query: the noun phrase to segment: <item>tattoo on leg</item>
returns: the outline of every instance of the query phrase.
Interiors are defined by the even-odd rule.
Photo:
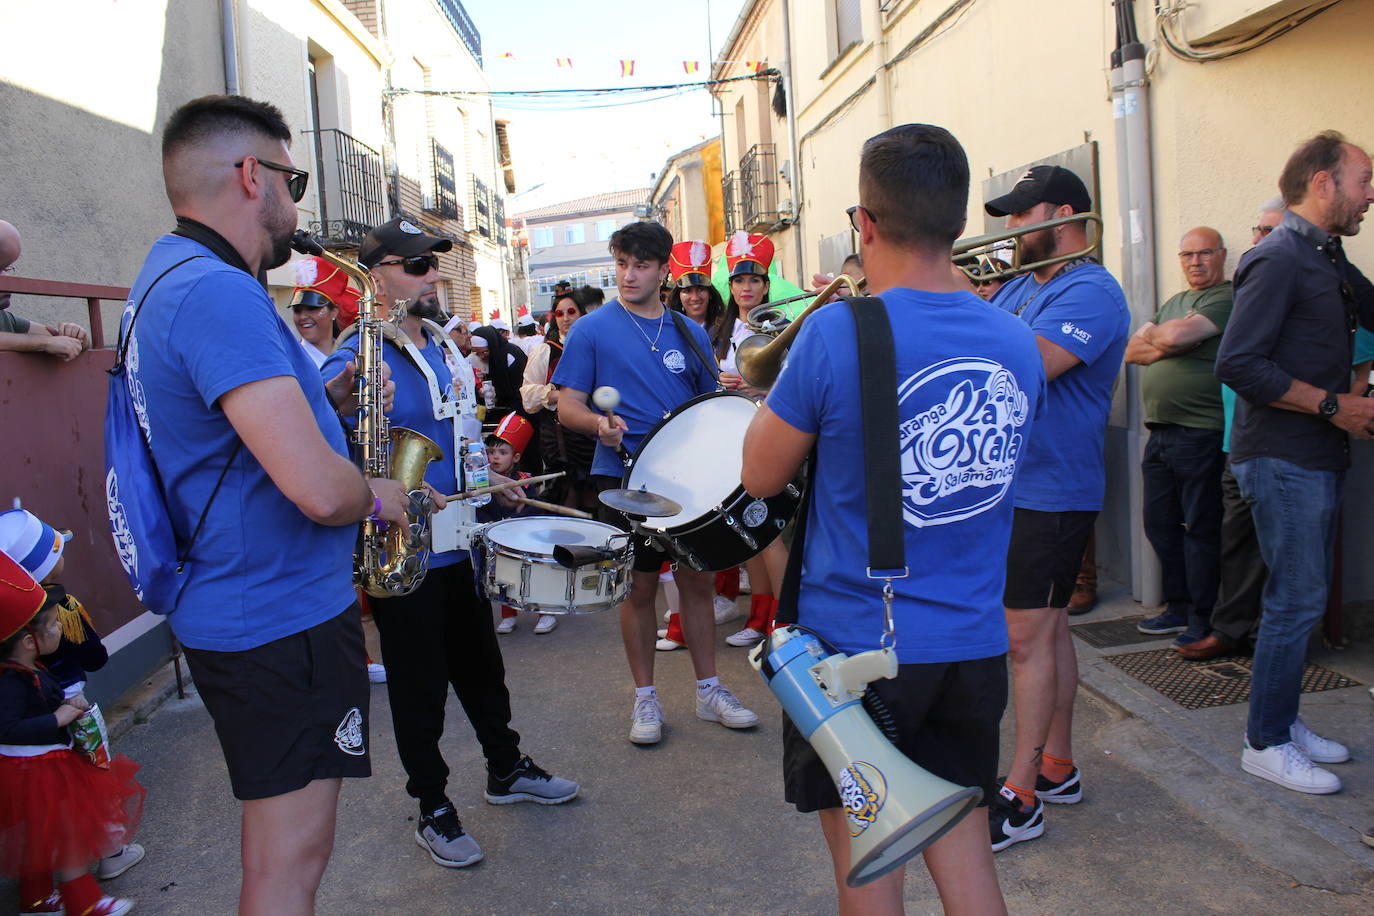
[[[1036,747],[1035,749],[1032,761],[1035,766],[1038,767],[1042,764],[1044,753],[1044,745]]]

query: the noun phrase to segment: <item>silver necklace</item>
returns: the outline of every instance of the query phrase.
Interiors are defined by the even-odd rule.
[[[652,352],[658,352],[657,343],[661,335],[664,325],[664,319],[666,316],[666,308],[664,306],[659,319],[657,332],[652,340],[651,340],[635,318],[622,303],[622,308],[634,327],[641,333]]]

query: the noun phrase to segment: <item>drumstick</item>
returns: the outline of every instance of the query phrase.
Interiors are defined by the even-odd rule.
[[[616,417],[615,408],[619,406],[621,397],[617,389],[610,386],[600,386],[592,392],[592,402],[599,408],[603,410],[610,421],[613,429]],[[621,442],[614,447],[622,460],[628,467],[632,458]]]
[[[566,472],[555,472],[548,474],[517,480],[512,480],[502,484],[496,484],[465,491],[445,497],[446,501],[465,499],[505,490],[534,484],[564,476]]]
[[[516,501],[548,512],[577,518],[590,519],[595,518],[592,514],[579,510],[527,497],[517,497]]]

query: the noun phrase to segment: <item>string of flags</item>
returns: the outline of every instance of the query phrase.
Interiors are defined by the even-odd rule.
[[[747,60],[739,61],[729,60],[713,62],[721,64],[741,64],[746,72],[757,74],[762,73],[768,66],[767,61],[755,60]],[[634,59],[618,59],[621,78],[635,76],[638,61]],[[698,60],[685,60],[680,62],[684,73],[689,75],[700,73],[703,61]],[[554,58],[555,67],[560,68],[574,69],[574,59],[567,57]],[[517,60],[516,55],[510,51],[499,54],[499,59],[506,60]]]

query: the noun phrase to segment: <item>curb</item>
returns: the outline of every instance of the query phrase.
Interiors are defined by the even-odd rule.
[[[145,721],[167,701],[176,696],[177,686],[174,665],[170,660],[120,696],[116,702],[103,711],[111,744],[115,744],[132,729]],[[183,667],[183,681],[188,696],[194,696],[194,687]]]

